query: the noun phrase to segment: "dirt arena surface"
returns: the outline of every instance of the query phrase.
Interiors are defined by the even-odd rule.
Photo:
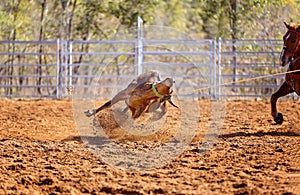
[[[157,169],[132,172],[118,169],[103,162],[89,151],[82,142],[76,128],[73,115],[72,104],[71,100],[9,100],[1,99],[0,104],[0,194],[286,194],[300,194],[300,101],[280,101],[277,108],[283,113],[285,121],[282,125],[275,125],[270,115],[270,104],[266,101],[226,101],[226,115],[223,127],[212,150],[202,155],[200,145],[205,133],[205,128],[210,118],[210,101],[199,101],[200,109],[199,125],[192,143],[180,156],[166,165]],[[125,147],[146,147],[149,142],[165,142],[166,137],[171,136],[178,121],[176,109],[169,109],[164,130],[144,138],[137,136],[133,138],[121,130],[112,118],[112,116],[109,109],[98,114],[96,119],[103,125],[107,134],[111,139]]]

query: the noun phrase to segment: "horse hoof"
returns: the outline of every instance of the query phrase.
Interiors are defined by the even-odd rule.
[[[282,124],[283,122],[283,115],[280,113],[278,113],[276,118],[273,120],[277,123],[275,124]]]

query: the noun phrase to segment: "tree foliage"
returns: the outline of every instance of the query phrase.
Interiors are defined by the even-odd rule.
[[[85,40],[92,39],[103,39],[113,33],[122,25],[128,28],[136,25],[137,17],[141,16],[146,24],[170,26],[187,33],[196,38],[212,38],[216,37],[231,38],[279,38],[282,34],[281,29],[285,29],[281,22],[285,21],[299,23],[300,21],[299,11],[300,6],[298,0],[150,0],[146,1],[132,0],[18,0],[6,1],[0,1],[0,36],[2,40],[10,40],[14,39],[23,40],[38,40],[42,37],[45,40],[52,40],[57,38],[66,39],[81,39]]]
[[[209,37],[215,37],[232,38],[231,34],[233,30],[231,25],[232,17],[236,17],[236,29],[234,38],[265,38],[270,36],[273,38],[277,38],[283,34],[278,30],[284,28],[283,21],[295,22],[299,22],[299,14],[297,10],[299,10],[300,6],[295,0],[202,0],[198,3],[202,9],[201,16],[204,21],[203,29]],[[236,10],[232,10],[232,2],[236,2]]]

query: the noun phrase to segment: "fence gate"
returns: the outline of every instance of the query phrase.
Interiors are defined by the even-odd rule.
[[[109,98],[116,94],[119,90],[124,88],[139,74],[152,70],[157,70],[160,74],[161,78],[171,77],[175,79],[175,85],[176,95],[196,98],[213,96],[217,93],[216,84],[217,77],[216,60],[216,44],[215,40],[193,40],[186,35],[169,28],[147,26],[143,26],[140,21],[137,30],[130,34],[126,34],[121,31],[114,36],[112,40],[92,41],[61,41],[62,47],[62,68],[63,72],[61,80],[61,88],[72,88],[75,92],[73,97],[86,97]]]

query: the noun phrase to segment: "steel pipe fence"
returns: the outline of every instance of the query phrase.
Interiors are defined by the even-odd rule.
[[[263,97],[261,98],[270,97],[279,87],[284,79],[284,73],[285,69],[279,65],[279,57],[282,47],[282,40],[261,40],[257,39],[239,40],[228,40],[219,38],[218,43],[218,63],[220,79],[219,83],[221,91],[220,96],[229,97]]]
[[[284,75],[271,76],[273,74],[284,73],[285,69],[279,66],[279,55],[282,45],[282,40],[227,40],[223,39],[183,40],[150,39],[145,36],[139,35],[135,39],[127,40],[102,40],[82,41],[78,40],[70,41],[61,40],[51,41],[0,41],[0,97],[13,98],[62,98],[70,94],[79,97],[86,97],[109,98],[124,87],[139,74],[146,71],[155,70],[160,72],[162,78],[171,77],[175,78],[175,92],[180,97],[204,98],[241,97],[245,98],[260,97],[268,97],[283,83]]]
[[[176,83],[175,88],[179,96],[208,97],[215,93],[214,89],[216,84],[215,55],[214,53],[216,44],[214,40],[188,41],[152,40],[144,39],[141,41],[115,41],[109,42],[71,41],[63,44],[70,46],[63,47],[70,49],[62,51],[63,60],[61,66],[62,71],[61,78],[61,92],[65,88],[71,88],[79,93],[75,93],[76,96],[93,96],[105,98],[113,96],[117,90],[124,88],[138,75],[146,71],[157,70],[160,74],[161,78],[171,77],[175,79]],[[86,47],[96,52],[79,51],[79,49]],[[206,89],[200,93],[194,89],[206,87]]]
[[[60,68],[60,64],[58,56],[60,56],[59,45],[59,41],[0,41],[0,96],[10,98],[27,98],[38,97],[57,98],[59,90],[58,87],[60,84],[59,80]]]

